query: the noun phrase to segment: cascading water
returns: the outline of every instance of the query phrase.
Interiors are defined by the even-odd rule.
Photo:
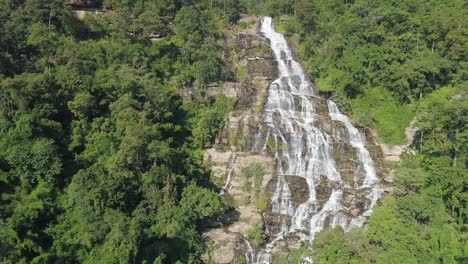
[[[372,213],[371,208],[376,202],[382,193],[370,154],[365,147],[365,138],[338,109],[332,101],[327,101],[330,119],[345,126],[349,145],[355,149],[359,165],[356,170],[353,184],[342,180],[333,156],[333,143],[338,133],[327,133],[321,130],[319,125],[323,118],[317,112],[315,102],[321,98],[316,96],[313,88],[306,79],[300,64],[293,59],[292,54],[283,35],[274,31],[272,18],[265,16],[262,20],[261,31],[270,42],[278,70],[278,78],[271,83],[268,96],[263,115],[263,122],[259,125],[252,152],[267,154],[273,154],[277,161],[277,181],[271,201],[272,212],[279,215],[285,216],[290,220],[281,222],[281,230],[275,234],[270,234],[271,238],[269,243],[257,254],[256,258],[249,257],[249,263],[271,263],[271,252],[275,243],[289,235],[294,235],[305,241],[312,241],[317,233],[327,226],[341,226],[346,230],[356,226],[362,226],[367,218]],[[288,182],[290,177],[302,177],[307,184],[309,195],[308,199],[295,207],[292,198],[292,194]],[[360,214],[350,214],[351,207],[356,206],[354,199],[348,207],[342,203],[343,195],[350,190],[359,190],[368,202],[362,206],[364,211]],[[324,177],[332,188],[327,201],[321,203],[317,196],[318,188]],[[358,179],[360,174],[364,175],[364,179]]]
[[[332,119],[343,123],[348,131],[350,144],[357,150],[357,156],[359,160],[363,165],[363,168],[365,172],[365,178],[363,182],[362,186],[357,186],[357,188],[367,188],[371,189],[367,197],[371,200],[370,208],[374,205],[380,197],[383,191],[378,185],[378,179],[375,172],[373,160],[371,159],[369,151],[365,147],[365,139],[358,129],[353,126],[350,122],[347,116],[343,115],[339,110],[335,103],[330,100],[327,101],[330,115]],[[371,213],[371,209],[369,208],[369,213]]]
[[[231,152],[231,153],[228,164],[228,170],[226,182],[223,186],[219,193],[220,195],[224,195],[231,181],[232,175],[236,166],[236,154],[235,152]]]

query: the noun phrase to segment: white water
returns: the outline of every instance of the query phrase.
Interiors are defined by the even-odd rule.
[[[232,178],[232,175],[236,166],[236,153],[233,151],[232,151],[229,159],[228,166],[228,172],[226,182],[222,188],[219,194],[222,195],[224,195],[227,189],[228,188]]]
[[[248,263],[271,263],[271,252],[276,242],[283,239],[289,234],[297,235],[302,241],[312,241],[317,233],[327,226],[341,226],[346,230],[356,226],[362,226],[367,218],[372,213],[371,209],[381,194],[372,159],[365,147],[365,139],[361,134],[349,121],[347,117],[341,114],[333,102],[328,101],[329,114],[331,119],[344,124],[349,135],[349,144],[356,149],[357,157],[366,176],[361,185],[356,179],[353,186],[348,185],[342,181],[333,158],[332,135],[322,132],[318,125],[322,121],[314,106],[314,102],[317,98],[312,87],[305,77],[301,65],[293,59],[291,52],[283,35],[275,31],[271,17],[263,17],[261,31],[270,42],[278,69],[278,78],[270,84],[268,99],[265,107],[263,121],[258,130],[252,151],[266,154],[271,152],[278,161],[277,170],[278,180],[271,200],[272,212],[290,217],[290,225],[283,224],[280,232],[274,235],[268,244],[257,254],[256,258],[250,257]],[[342,203],[343,194],[346,189],[356,189],[363,190],[370,203],[365,205],[365,211],[360,215],[352,217],[349,213],[350,208],[345,207]],[[292,200],[292,194],[287,181],[288,177],[301,177],[305,179],[309,192],[308,200],[294,208]],[[323,176],[332,184],[333,188],[327,201],[321,204],[317,196],[317,189]]]
[[[332,119],[343,123],[345,125],[349,135],[349,142],[357,151],[357,156],[359,160],[363,165],[365,173],[365,177],[362,186],[358,186],[357,188],[370,188],[371,191],[367,197],[369,198],[371,202],[369,210],[369,216],[371,212],[371,207],[375,204],[382,194],[383,191],[378,184],[379,182],[375,172],[373,160],[371,159],[369,151],[365,148],[365,144],[366,140],[359,130],[353,126],[349,120],[349,118],[341,113],[335,103],[330,100],[327,101],[329,112],[329,114]]]

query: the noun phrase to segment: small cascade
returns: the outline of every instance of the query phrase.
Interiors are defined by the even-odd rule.
[[[226,182],[220,191],[219,195],[224,195],[226,192],[227,188],[228,188],[232,178],[232,175],[236,166],[236,153],[233,151],[232,151],[229,159],[228,166],[228,172]]]
[[[251,244],[247,239],[243,238],[243,242],[245,243],[247,251],[244,253],[244,255],[246,259],[247,263],[255,263],[256,257],[255,251]]]
[[[341,226],[346,230],[363,225],[370,214],[372,207],[380,197],[382,193],[370,154],[365,147],[366,143],[365,137],[354,127],[346,116],[340,113],[336,105],[330,100],[326,101],[329,116],[325,117],[318,109],[324,100],[317,96],[312,86],[307,80],[300,64],[294,60],[286,40],[282,34],[275,32],[272,19],[265,16],[262,20],[261,31],[265,37],[269,39],[278,70],[278,77],[271,83],[263,115],[255,136],[252,152],[274,156],[277,162],[277,180],[271,200],[271,211],[282,219],[286,217],[288,221],[282,221],[280,230],[270,236],[270,242],[253,257],[248,257],[248,263],[272,263],[272,251],[277,241],[287,239],[293,235],[303,241],[312,241],[317,233],[325,227]],[[342,178],[335,160],[336,152],[334,148],[338,141],[356,151],[356,167],[353,173],[353,183],[347,178]],[[290,187],[289,182],[294,177],[299,177],[307,185],[308,197],[300,203],[295,202],[293,198],[294,191]],[[335,133],[334,122],[342,124],[346,130]],[[340,133],[346,134],[345,140],[336,136]],[[358,202],[357,193],[363,198]],[[332,127],[328,131],[322,127]],[[328,191],[324,192],[324,185]]]
[[[330,116],[332,120],[338,121],[343,123],[348,131],[350,144],[357,150],[357,156],[359,160],[363,165],[364,170],[366,176],[363,183],[364,184],[358,188],[369,188],[372,190],[367,197],[371,200],[370,208],[374,205],[381,196],[383,192],[383,190],[378,184],[379,181],[376,175],[374,167],[374,163],[371,157],[369,151],[365,147],[366,142],[365,138],[358,129],[353,126],[349,120],[349,118],[341,113],[335,103],[330,100],[327,100],[328,107]],[[371,214],[371,209],[369,208]]]
[[[289,215],[293,215],[294,213],[294,209],[292,204],[291,193],[288,184],[287,184],[283,175],[279,175],[276,187],[276,190],[271,199],[272,199],[271,204],[272,202],[272,210],[281,214]]]

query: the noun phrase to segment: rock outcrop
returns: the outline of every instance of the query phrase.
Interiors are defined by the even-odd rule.
[[[391,164],[396,164],[400,163],[402,155],[409,154],[414,154],[412,147],[416,133],[418,129],[415,126],[416,121],[417,120],[413,119],[409,126],[405,130],[406,141],[405,144],[399,145],[393,145],[382,143],[378,144],[382,153],[382,161],[391,166],[385,166],[383,181],[384,185],[384,189],[385,193],[390,194],[394,192],[393,184],[394,180],[395,169],[392,168]],[[377,137],[376,132],[372,131],[372,136]]]
[[[67,4],[68,4],[76,8],[101,8],[104,1],[102,0],[67,0]]]
[[[233,209],[223,221],[225,225],[220,228],[208,228],[203,235],[211,240],[209,252],[206,257],[217,263],[240,263],[244,257],[243,249],[245,241],[243,241],[253,227],[262,227],[264,223],[262,213],[267,210],[271,192],[266,186],[275,178],[275,159],[270,156],[254,154],[250,153],[254,135],[261,118],[261,113],[266,100],[269,85],[275,73],[271,50],[267,39],[258,34],[240,33],[226,35],[224,60],[234,72],[235,81],[223,83],[217,86],[208,87],[207,94],[214,96],[224,95],[236,100],[236,107],[228,116],[224,126],[216,139],[214,148],[205,151],[205,164],[211,172],[213,182],[218,183],[219,188],[225,187],[227,195]],[[251,24],[250,31],[257,32],[258,25],[258,18],[253,17],[243,21]],[[229,163],[234,154],[235,156],[235,165]]]
[[[265,153],[252,152],[254,142],[259,142],[256,136],[262,137],[263,112],[267,99],[269,86],[277,74],[277,69],[268,40],[260,34],[258,18],[250,18],[256,22],[242,33],[230,34],[226,38],[224,59],[231,68],[235,77],[234,81],[208,87],[207,94],[214,96],[224,95],[236,99],[236,106],[227,118],[225,124],[216,139],[214,147],[205,151],[205,165],[211,173],[212,180],[220,189],[220,193],[227,196],[233,208],[222,221],[222,227],[207,226],[203,235],[210,240],[210,249],[206,257],[216,263],[245,263],[245,259],[252,247],[246,239],[254,226],[261,227],[267,239],[280,232],[283,224],[291,222],[291,217],[272,212],[271,198],[275,190],[279,178],[276,174],[278,164],[281,160],[273,155],[273,148],[277,151],[281,146],[277,142],[261,141],[265,148]],[[364,177],[362,166],[356,158],[356,149],[350,145],[347,129],[341,122],[331,120],[326,99],[314,96],[313,102],[317,114],[314,124],[329,136],[329,141],[333,148],[333,157],[338,172],[341,176],[341,182],[332,181],[324,175],[320,179],[320,186],[315,190],[318,202],[318,209],[322,208],[339,183],[351,187],[357,183],[361,184]],[[359,190],[344,188],[341,201],[346,208],[345,215],[360,216],[369,204],[368,198]],[[309,199],[309,188],[305,178],[292,175],[284,178],[291,192],[291,201],[294,208],[303,203]],[[375,172],[379,178],[385,177],[383,167],[383,155],[370,130],[361,128],[365,132],[367,140],[365,147],[374,161]],[[272,251],[275,258],[287,256],[290,249],[299,247],[302,243],[297,235],[290,234],[275,245]]]

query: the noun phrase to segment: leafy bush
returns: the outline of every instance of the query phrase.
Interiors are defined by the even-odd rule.
[[[255,248],[259,248],[263,243],[266,237],[262,229],[258,226],[255,226],[250,229],[249,229],[247,234],[247,238],[250,242]]]

